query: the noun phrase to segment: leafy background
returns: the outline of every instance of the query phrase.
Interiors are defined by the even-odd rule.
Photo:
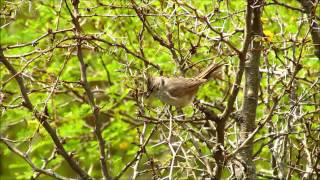
[[[81,72],[76,54],[72,20],[64,1],[9,1],[1,0],[1,45],[7,58],[17,70],[22,72],[24,81],[35,109],[42,111],[47,103],[50,124],[64,141],[64,146],[91,176],[101,178],[98,143],[93,133],[93,115],[84,90],[79,83]],[[272,97],[280,95],[287,87],[293,67],[291,63],[298,60],[303,67],[299,72],[295,81],[295,96],[301,98],[294,106],[289,92],[282,97],[271,122],[254,137],[261,140],[255,143],[254,152],[260,151],[255,160],[257,171],[262,177],[276,175],[271,160],[276,154],[270,145],[264,146],[272,140],[273,146],[280,148],[278,154],[287,173],[291,170],[291,179],[301,179],[307,167],[308,152],[312,152],[314,158],[319,154],[319,76],[320,62],[313,53],[315,49],[310,38],[308,20],[305,14],[267,1],[263,9],[262,20],[264,30],[263,49],[260,69],[272,69],[275,73],[271,74],[261,73],[261,80],[256,122],[264,120],[273,104]],[[222,112],[238,67],[238,57],[227,45],[220,41],[219,36],[195,17],[195,12],[183,5],[178,6],[176,1],[137,1],[138,5],[146,11],[149,24],[155,34],[164,39],[172,36],[179,57],[187,65],[194,65],[184,73],[180,71],[181,64],[177,64],[170,50],[159,43],[147,31],[128,1],[83,1],[78,5],[81,16],[80,21],[83,36],[95,36],[112,43],[122,44],[132,52],[143,55],[148,61],[158,65],[166,76],[182,76],[191,77],[197,74],[214,60],[227,63],[222,72],[222,80],[211,81],[199,90],[196,98],[211,104],[211,109],[218,114]],[[157,176],[162,177],[168,176],[170,163],[173,157],[165,138],[168,133],[168,123],[160,121],[167,119],[166,106],[156,99],[146,99],[141,95],[145,90],[144,78],[147,74],[160,75],[159,71],[128,52],[123,48],[100,42],[85,41],[82,46],[87,67],[87,77],[102,113],[103,129],[102,134],[106,144],[108,158],[107,162],[112,176],[119,174],[125,165],[133,159],[139,150],[140,136],[145,123],[145,136],[150,135],[152,128],[157,128],[146,147],[147,153],[143,155],[138,168],[140,172],[147,170],[138,177],[144,179],[152,177],[151,162],[159,169]],[[36,166],[41,167],[44,162],[54,151],[54,145],[49,135],[36,119],[33,113],[21,106],[22,100],[18,86],[7,69],[0,63],[1,91],[1,136],[13,140],[16,147],[25,153],[28,149],[28,156]],[[222,32],[236,48],[241,49],[245,24],[245,1],[203,1],[186,1],[202,15],[210,16],[210,25]],[[190,131],[175,122],[172,143],[183,144],[175,160],[174,178],[193,178],[191,171],[196,173],[196,177],[201,177],[205,171],[205,167],[196,153],[198,149],[214,165],[213,152]],[[36,174],[30,166],[21,158],[12,153],[5,144],[1,143],[0,158],[0,179],[28,179]],[[46,168],[68,177],[77,177],[61,156],[55,155]],[[231,152],[237,143],[238,129],[235,119],[231,118],[227,123],[225,146],[226,152]],[[191,123],[190,127],[204,135],[209,140],[215,143],[215,138],[208,134],[205,123]],[[183,108],[187,118],[203,118],[203,114],[193,106]],[[243,100],[242,89],[236,100],[234,112],[240,111]],[[225,166],[222,178],[226,178],[232,175],[231,166]],[[286,4],[293,7],[301,8],[300,2],[293,0],[287,0]],[[312,160],[315,172],[319,173],[319,157]],[[132,176],[133,169],[129,168],[121,178],[126,179]],[[141,115],[158,119],[160,123],[145,120]],[[50,93],[58,77],[60,81],[51,96]],[[23,47],[10,48],[11,45],[31,43]],[[36,42],[32,42],[48,32],[48,35]],[[198,148],[191,142],[194,138],[199,144]],[[38,179],[51,179],[47,176],[40,175]],[[50,33],[60,30],[67,30],[54,34]],[[273,132],[277,137],[271,136]]]

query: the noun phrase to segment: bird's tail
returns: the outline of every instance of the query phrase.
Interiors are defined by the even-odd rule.
[[[214,77],[213,73],[219,69],[227,63],[223,63],[219,62],[220,63],[213,63],[210,65],[202,72],[198,75],[197,74],[196,78],[203,79],[208,79],[213,75]]]

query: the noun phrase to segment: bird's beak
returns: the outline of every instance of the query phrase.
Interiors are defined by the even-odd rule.
[[[151,94],[150,90],[149,92],[148,90],[145,94],[146,98],[149,98]]]

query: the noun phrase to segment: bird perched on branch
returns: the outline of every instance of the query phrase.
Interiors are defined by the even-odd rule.
[[[155,96],[165,103],[180,108],[186,106],[191,103],[192,103],[199,88],[203,84],[207,82],[214,73],[224,65],[224,63],[212,63],[211,65],[198,75],[192,78],[176,77],[162,77],[164,76],[156,77],[148,77],[147,84],[147,97],[151,96],[149,95]]]

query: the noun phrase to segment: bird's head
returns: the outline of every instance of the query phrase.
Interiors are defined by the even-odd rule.
[[[160,88],[161,84],[161,79],[163,78],[159,77],[155,77],[149,76],[147,79],[147,90],[146,97],[148,97],[154,95],[154,93],[158,92]]]

